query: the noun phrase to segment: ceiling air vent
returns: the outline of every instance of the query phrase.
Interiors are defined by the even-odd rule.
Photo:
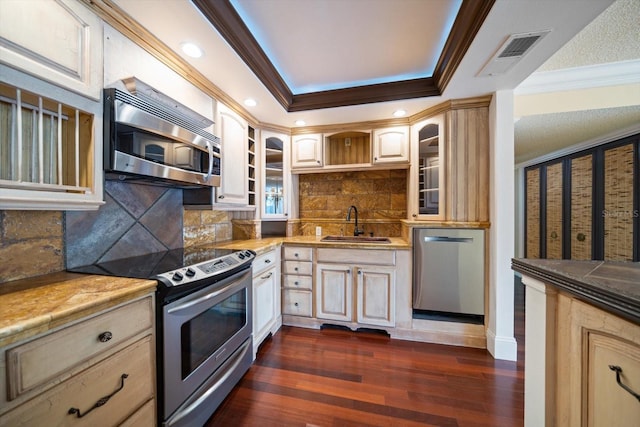
[[[478,76],[491,76],[503,74],[511,68],[545,36],[550,31],[541,31],[543,32],[518,34],[509,36],[478,74]]]

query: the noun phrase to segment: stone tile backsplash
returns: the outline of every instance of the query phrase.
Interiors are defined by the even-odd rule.
[[[178,189],[126,183],[115,181],[105,181],[105,204],[98,211],[84,212],[67,212],[65,216],[66,240],[66,264],[68,268],[183,247],[182,229],[183,221],[182,190]]]
[[[314,235],[316,226],[322,227],[322,234],[340,234],[351,235],[355,226],[353,217],[348,223],[346,217],[349,206],[354,205],[358,208],[359,227],[364,228],[365,232],[380,236],[401,236],[401,220],[405,219],[407,214],[406,206],[407,170],[376,170],[374,171],[348,172],[339,172],[299,175],[299,209],[300,219],[290,226],[293,235]]]
[[[64,270],[63,213],[59,211],[0,211],[0,283]]]

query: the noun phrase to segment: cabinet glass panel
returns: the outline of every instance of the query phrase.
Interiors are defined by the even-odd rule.
[[[275,137],[266,138],[265,153],[265,177],[264,210],[264,214],[276,214],[280,215],[284,214],[284,195],[283,180],[283,146],[284,142],[280,139]]]
[[[441,164],[440,151],[439,124],[431,123],[423,127],[419,132],[419,210],[419,214],[424,215],[437,215],[440,210],[440,198],[441,194],[440,171]]]

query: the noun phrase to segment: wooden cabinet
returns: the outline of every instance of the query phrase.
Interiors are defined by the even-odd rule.
[[[381,250],[337,249],[319,248],[315,277],[316,301],[316,317],[320,319],[334,320],[372,326],[384,326],[391,327],[395,326],[396,262],[395,251]]]
[[[0,56],[3,62],[37,77],[96,100],[100,100],[103,86],[103,25],[101,19],[92,12],[79,1],[73,0],[42,0],[40,1],[4,1],[0,9],[0,39],[4,40],[0,45]]]
[[[287,161],[289,152],[289,136],[267,131],[262,131],[261,134],[263,159],[262,190],[262,219],[287,219],[289,213],[291,200],[291,195],[289,166]]]
[[[349,322],[353,320],[352,310],[353,302],[353,275],[351,266],[342,264],[322,264],[318,263],[316,269],[316,317],[320,319],[335,320]]]
[[[639,198],[638,177],[633,165],[640,158],[639,135],[618,141],[558,159],[530,166],[525,169],[525,223],[526,237],[525,256],[529,258],[588,260],[592,259],[618,261],[639,261],[640,233],[638,227],[640,216],[634,204],[634,198]]]
[[[216,190],[216,204],[248,205],[248,194],[247,143],[249,132],[249,127],[247,122],[232,110],[219,102],[217,111],[218,118],[217,122],[222,145],[221,150],[221,184]]]
[[[373,130],[373,164],[399,163],[408,163],[410,150],[409,143],[409,126],[400,126],[378,129]]]
[[[291,157],[291,169],[306,168],[317,168],[323,166],[323,141],[322,134],[302,134],[292,136]]]
[[[2,384],[0,395],[0,425],[19,425],[30,426],[53,425],[116,425],[127,422],[131,417],[144,419],[143,425],[155,425],[155,375],[154,306],[153,296],[150,295],[53,331],[24,342],[19,342],[3,349],[0,355],[0,377]],[[106,396],[111,396],[101,404],[96,404]],[[138,417],[138,411],[149,416]]]
[[[600,426],[607,425],[625,427],[636,426],[640,416],[640,402],[616,382],[616,367],[620,368],[620,382],[640,394],[640,327],[630,322],[564,294],[558,294],[558,302],[557,363],[556,372],[556,425],[571,426]]]
[[[412,125],[411,134],[412,143],[409,209],[412,219],[421,220],[439,220],[444,219],[445,211],[445,185],[446,181],[445,168],[445,137],[444,116],[437,116]]]
[[[103,204],[103,171],[101,161],[102,130],[97,128],[102,125],[102,104],[0,64],[0,121],[7,124],[0,129],[0,209],[73,210],[94,210]]]
[[[283,267],[282,312],[285,315],[289,315],[307,317],[313,317],[313,284],[312,280],[313,272],[313,247],[289,246],[284,246],[282,250],[283,256],[282,269]]]
[[[254,354],[259,346],[270,333],[275,333],[279,328],[281,324],[281,311],[280,302],[279,281],[280,277],[279,270],[279,262],[280,258],[278,252],[274,249],[258,256],[253,263],[253,342]]]
[[[357,310],[356,317],[356,321],[361,324],[390,327],[395,326],[395,318],[396,272],[395,268],[388,268],[368,266],[356,267],[356,304]]]
[[[443,104],[434,110],[434,115],[411,126],[411,164],[408,212],[410,219],[423,220],[470,222],[489,222],[489,157],[490,147],[488,123],[489,123],[488,99],[478,99],[458,100]]]

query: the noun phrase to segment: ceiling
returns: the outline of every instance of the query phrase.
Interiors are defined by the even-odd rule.
[[[520,0],[496,0],[489,10],[477,5],[491,5],[492,1],[460,0],[196,0],[164,0],[160,9],[155,0],[112,0],[228,95],[239,102],[251,97],[257,101],[256,107],[246,107],[247,113],[263,124],[293,127],[298,119],[310,126],[390,119],[395,110],[404,109],[409,117],[446,100],[482,96],[501,90],[517,90],[514,102],[518,120],[515,125],[516,163],[619,129],[640,123],[640,80],[638,71],[640,42],[636,27],[640,14],[640,2],[634,0],[566,0],[556,1]],[[619,91],[602,105],[597,104],[603,92],[581,93],[613,86],[611,79],[594,83],[587,72],[582,87],[572,90],[583,94],[564,110],[557,112],[560,103],[549,99],[551,86],[567,100],[567,85],[579,71],[599,63],[599,71],[608,63],[625,64],[619,72],[628,77]],[[483,76],[480,72],[511,35],[541,31],[549,32],[515,64],[503,73]],[[204,49],[204,57],[193,59],[182,54],[180,46],[185,41],[195,42]],[[564,85],[551,85],[567,68],[571,71]],[[535,81],[539,74],[548,80]],[[247,37],[247,27],[255,38]]]

